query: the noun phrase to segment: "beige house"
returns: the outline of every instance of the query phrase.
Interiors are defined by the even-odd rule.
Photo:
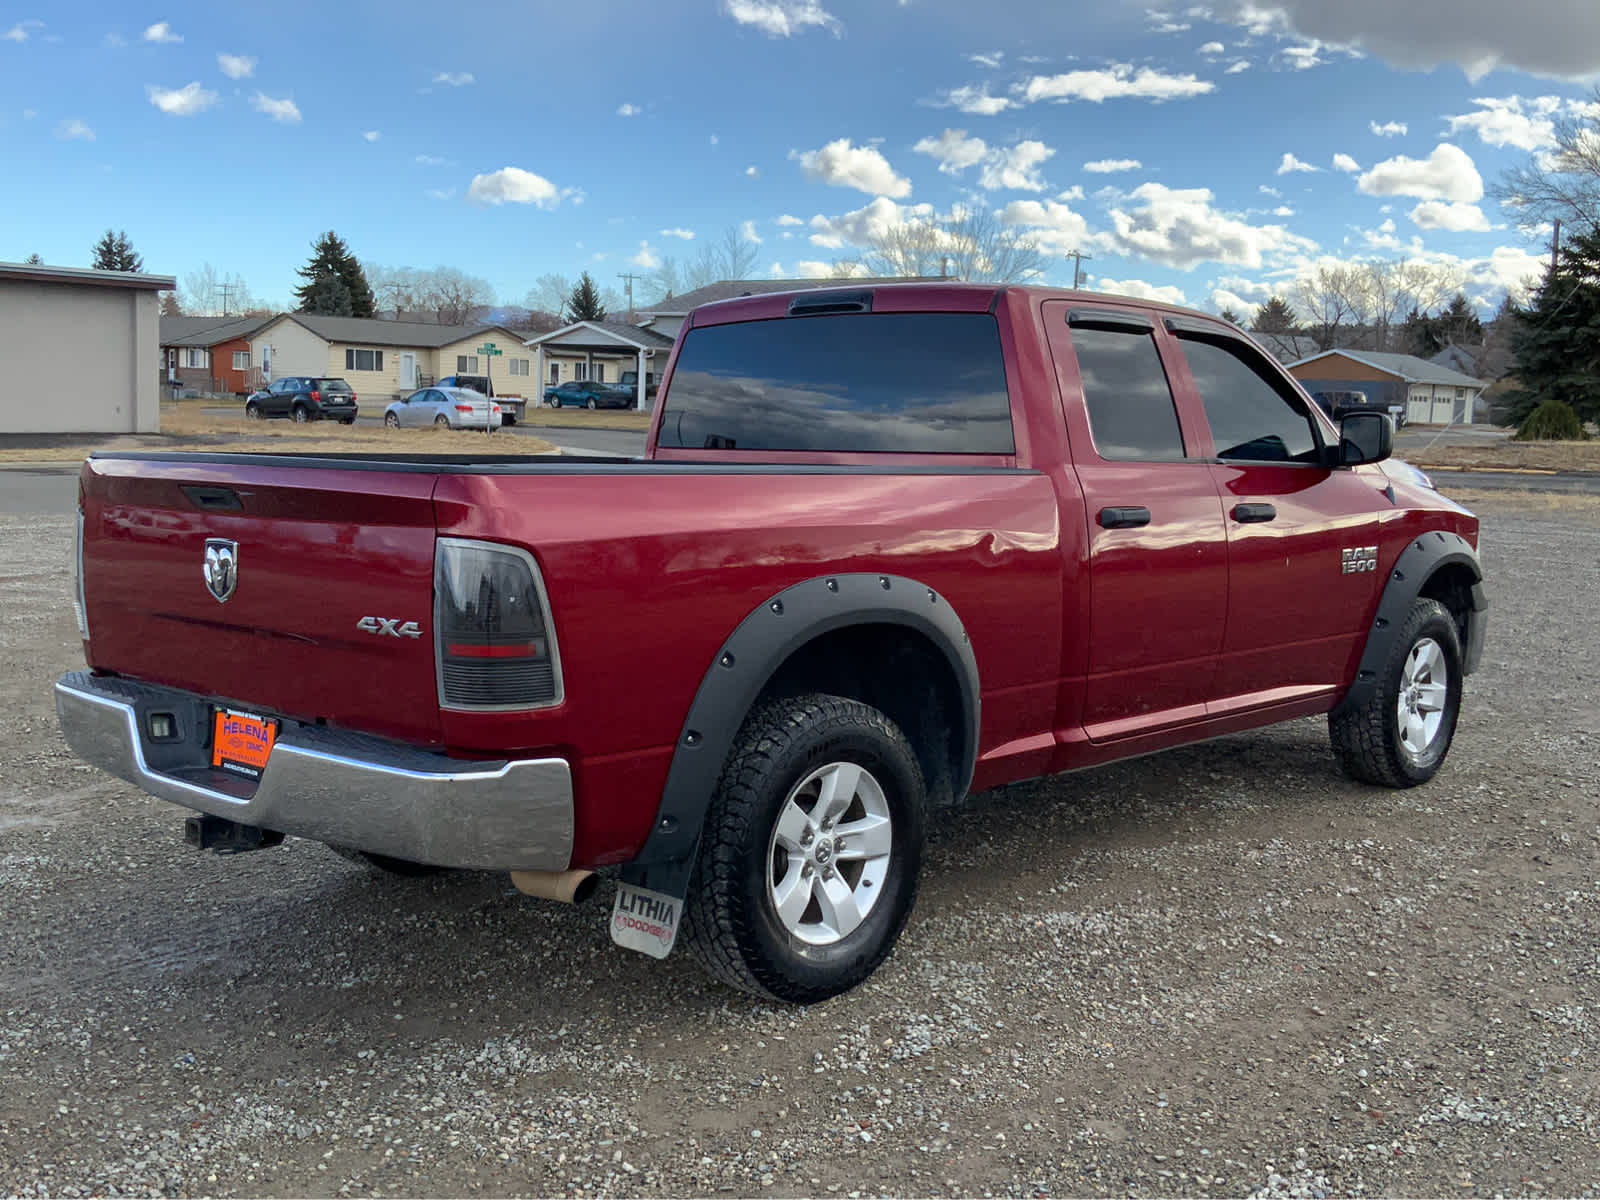
[[[158,293],[177,286],[170,276],[0,263],[0,362],[6,363],[15,385],[0,390],[0,433],[159,433],[160,352],[158,326]]]
[[[498,325],[455,326],[297,313],[279,315],[254,333],[251,339],[251,358],[262,381],[289,375],[341,376],[360,397],[386,401],[454,374],[489,374],[497,395],[538,401],[532,357],[520,334]],[[480,353],[479,348],[490,343],[502,352],[497,357]]]
[[[544,387],[574,380],[590,380],[614,384],[620,382],[625,372],[634,371],[637,391],[636,409],[642,411],[649,407],[647,385],[658,380],[675,339],[647,327],[606,322],[581,321],[526,341],[534,356],[534,376]]]

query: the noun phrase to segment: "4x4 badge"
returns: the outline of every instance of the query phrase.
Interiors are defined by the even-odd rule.
[[[225,539],[213,538],[206,541],[204,559],[204,578],[208,590],[219,603],[225,603],[235,591],[238,574],[238,559],[237,542]]]

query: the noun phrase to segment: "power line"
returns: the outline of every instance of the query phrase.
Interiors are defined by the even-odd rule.
[[[1082,261],[1092,260],[1092,256],[1075,249],[1066,253],[1064,257],[1074,260],[1074,277],[1073,286],[1075,290],[1081,288],[1083,283],[1083,274],[1081,268]]]
[[[636,273],[618,273],[618,278],[624,280],[630,319],[634,312],[633,295],[633,285],[635,280],[641,280],[646,277]]]

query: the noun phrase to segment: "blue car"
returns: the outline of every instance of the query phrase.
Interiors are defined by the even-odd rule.
[[[574,407],[591,409],[608,408],[631,409],[636,405],[636,398],[633,393],[605,383],[594,381],[569,381],[556,386],[547,387],[543,393],[546,405],[559,408]]]

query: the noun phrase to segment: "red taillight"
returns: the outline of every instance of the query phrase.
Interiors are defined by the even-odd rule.
[[[469,405],[456,405],[455,409],[458,413],[469,414],[473,413],[473,407]]]
[[[558,655],[547,623],[543,588],[532,556],[515,547],[442,537],[437,542],[435,574],[435,616],[441,704],[447,708],[484,709],[536,708],[560,702],[562,697]]]
[[[314,390],[310,392],[310,397],[313,403],[320,403],[321,401],[320,391]]]
[[[352,392],[349,398],[352,404],[356,402],[358,398],[356,394]]]
[[[501,412],[500,406],[496,404],[491,406],[492,412],[497,414]]]

